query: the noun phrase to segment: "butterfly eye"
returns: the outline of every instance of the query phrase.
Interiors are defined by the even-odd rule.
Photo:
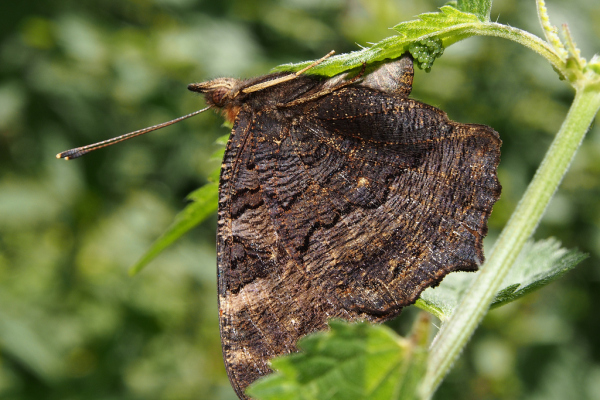
[[[224,101],[227,94],[228,94],[229,90],[225,88],[220,88],[215,90],[212,94],[212,100],[215,105],[221,107],[224,105],[225,101]]]

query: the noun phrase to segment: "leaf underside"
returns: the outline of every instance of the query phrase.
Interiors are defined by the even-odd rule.
[[[535,242],[531,241],[526,244],[495,297],[490,307],[498,307],[513,301],[554,281],[572,269],[589,256],[576,250],[569,250],[562,248],[560,242],[553,238]],[[442,320],[448,319],[460,301],[462,296],[475,277],[474,273],[458,272],[448,275],[438,287],[425,290],[415,305],[435,315]]]

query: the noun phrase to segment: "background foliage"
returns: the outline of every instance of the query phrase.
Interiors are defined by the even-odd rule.
[[[208,113],[139,139],[68,162],[55,160],[54,153],[167,120],[202,107],[202,99],[186,91],[185,84],[220,76],[248,77],[265,73],[278,64],[318,58],[334,48],[339,54],[393,34],[386,28],[443,5],[443,1],[405,0],[234,0],[37,1],[2,2],[0,9],[0,399],[234,399],[222,365],[217,321],[214,234],[216,219],[209,219],[134,278],[127,277],[127,270],[184,206],[184,197],[203,183],[220,162],[210,157],[219,148],[213,141],[227,131],[219,117]],[[560,281],[517,302],[491,312],[437,394],[437,399],[600,399],[600,257],[600,133],[598,127],[593,127],[535,237],[555,236],[568,248],[578,247],[592,256]],[[473,38],[447,49],[429,74],[417,70],[413,97],[445,109],[453,120],[492,125],[504,140],[500,177],[504,190],[490,221],[490,245],[509,216],[564,117],[573,93],[541,58],[514,43],[492,38]],[[595,0],[547,3],[553,23],[568,22],[585,56],[599,50],[600,8]],[[533,1],[496,0],[491,17],[540,35]],[[405,334],[414,313],[409,310],[389,325]]]

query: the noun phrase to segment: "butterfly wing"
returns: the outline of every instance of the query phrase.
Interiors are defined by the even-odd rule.
[[[256,148],[263,138],[255,126],[264,118],[246,107],[239,114],[226,150],[221,172],[219,200],[218,239],[218,279],[220,326],[224,360],[231,383],[240,398],[247,398],[243,392],[248,385],[258,378],[271,372],[267,362],[275,356],[296,351],[296,341],[306,334],[325,327],[327,316],[339,316],[350,319],[350,315],[331,301],[320,297],[320,292],[314,289],[315,283],[309,280],[297,262],[291,258],[278,234],[269,209],[265,201],[266,195],[259,182],[260,168],[257,164]],[[284,129],[281,125],[270,129]]]
[[[239,397],[246,398],[242,391],[257,378],[270,372],[267,361],[274,356],[296,351],[295,342],[303,335],[324,328],[328,318],[383,320],[396,316],[403,307],[414,302],[425,287],[437,285],[447,273],[457,270],[475,270],[483,260],[482,241],[487,231],[486,221],[501,190],[496,177],[500,143],[497,133],[489,127],[454,123],[439,109],[406,98],[413,75],[403,74],[402,85],[392,85],[390,79],[379,79],[376,72],[373,78],[288,109],[258,109],[245,104],[239,113],[225,155],[220,181],[218,247],[220,319],[224,358],[230,379]]]
[[[255,155],[260,185],[276,232],[288,254],[321,291],[321,297],[328,298],[355,317],[374,319],[386,319],[397,315],[402,307],[413,303],[425,288],[437,285],[448,272],[459,270],[475,270],[483,260],[482,241],[487,231],[486,223],[493,204],[499,196],[500,187],[496,178],[500,141],[496,132],[485,126],[459,124],[448,120],[442,111],[419,102],[358,87],[350,87],[335,92],[309,105],[290,126],[279,126],[276,118],[264,117],[257,122],[256,129],[263,139],[256,146]]]

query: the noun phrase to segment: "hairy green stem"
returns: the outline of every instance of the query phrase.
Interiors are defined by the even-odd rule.
[[[537,36],[523,30],[502,24],[496,23],[484,23],[474,25],[464,30],[462,33],[464,37],[477,36],[475,35],[498,37],[510,40],[518,43],[533,50],[548,60],[555,69],[564,75],[565,64],[559,55],[551,45]]]
[[[506,274],[520,252],[527,239],[532,235],[553,195],[566,172],[584,136],[600,107],[600,94],[597,89],[580,86],[576,91],[575,99],[564,122],[528,188],[498,240],[487,262],[465,294],[461,303],[455,310],[452,316],[442,327],[431,347],[428,368],[422,387],[422,397],[429,400],[470,338],[480,321],[486,313]]]

